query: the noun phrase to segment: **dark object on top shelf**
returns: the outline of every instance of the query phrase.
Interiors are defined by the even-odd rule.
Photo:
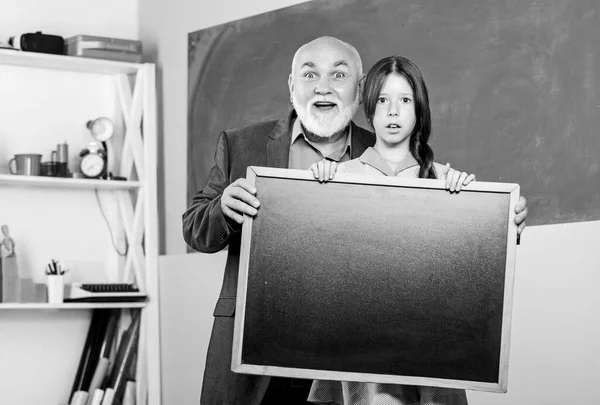
[[[9,44],[15,48],[25,51],[32,52],[54,54],[60,55],[64,53],[65,41],[63,37],[54,35],[44,34],[40,31],[33,33],[27,33],[10,37]]]
[[[78,35],[66,39],[66,43],[65,54],[73,56],[79,56],[92,58],[105,59],[128,62],[139,63],[142,61],[142,41],[85,35]]]

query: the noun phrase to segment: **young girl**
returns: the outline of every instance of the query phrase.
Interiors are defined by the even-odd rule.
[[[409,59],[399,56],[390,56],[381,60],[374,65],[367,74],[364,91],[364,103],[365,114],[376,135],[376,143],[358,158],[339,164],[323,160],[311,166],[314,176],[323,182],[333,178],[335,173],[349,173],[417,178],[445,179],[447,190],[459,192],[462,186],[470,183],[475,177],[462,172],[450,169],[449,165],[444,166],[433,161],[433,152],[428,144],[431,130],[431,120],[427,88],[419,68]],[[351,405],[406,405],[410,404],[433,405],[460,405],[467,404],[465,391],[456,389],[385,384],[315,380],[312,385],[308,401],[313,403]]]

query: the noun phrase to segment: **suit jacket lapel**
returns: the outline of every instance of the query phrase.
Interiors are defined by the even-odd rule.
[[[288,168],[291,138],[291,125],[296,115],[294,110],[285,118],[280,120],[275,126],[270,134],[267,143],[267,167],[284,168]]]
[[[369,136],[366,130],[362,128],[351,122],[352,130],[352,159],[360,157],[363,153],[369,146],[373,146],[374,140],[374,136]]]

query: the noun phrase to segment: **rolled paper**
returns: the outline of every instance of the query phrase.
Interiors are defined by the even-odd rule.
[[[91,398],[91,405],[100,405],[102,404],[102,400],[104,395],[104,391],[100,389],[95,389],[94,392],[93,396]]]
[[[87,391],[98,364],[102,340],[103,340],[110,313],[103,309],[94,309],[88,332],[81,356],[80,361],[71,393],[78,391]]]
[[[95,372],[90,383],[89,390],[90,393],[94,392],[94,396],[89,396],[86,405],[94,405],[94,399],[95,393],[100,387],[105,378],[109,364],[109,360],[106,358],[101,358],[98,362]],[[97,404],[100,405],[100,402]]]
[[[84,391],[77,391],[73,393],[72,400],[71,399],[70,405],[85,405],[86,401],[88,397],[88,392]]]
[[[135,381],[127,381],[125,389],[124,397],[123,398],[122,405],[135,405],[135,395],[136,385]]]
[[[120,400],[123,396],[127,379],[126,373],[129,368],[134,357],[137,341],[139,337],[140,321],[140,315],[138,310],[133,315],[131,323],[125,333],[120,343],[110,381],[108,386],[114,389],[116,398]]]
[[[114,396],[114,390],[111,388],[107,388],[104,393],[103,399],[101,405],[112,405]]]

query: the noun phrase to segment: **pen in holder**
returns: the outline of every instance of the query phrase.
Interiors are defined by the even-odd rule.
[[[48,302],[52,304],[62,303],[64,296],[64,275],[67,270],[62,269],[62,267],[59,262],[53,260],[47,265],[46,272],[47,278],[48,298]]]

